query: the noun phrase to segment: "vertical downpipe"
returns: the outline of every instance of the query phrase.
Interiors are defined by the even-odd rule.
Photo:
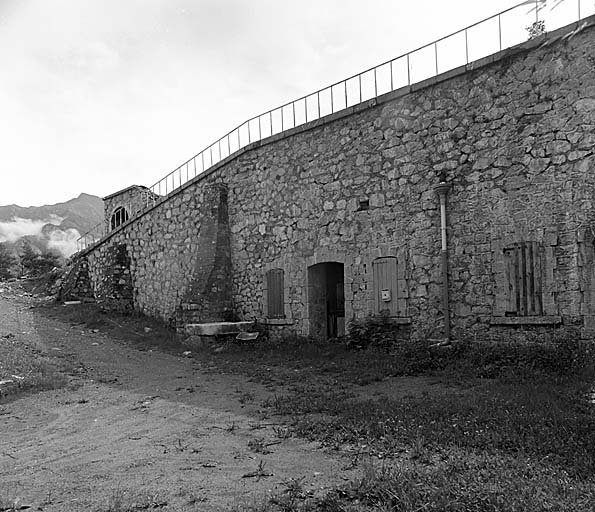
[[[441,229],[441,255],[442,291],[442,307],[444,318],[444,337],[446,341],[450,341],[450,321],[449,308],[448,285],[448,256],[447,233],[446,201],[449,186],[445,181],[441,181],[438,185],[434,186],[434,190],[439,197],[440,205]]]

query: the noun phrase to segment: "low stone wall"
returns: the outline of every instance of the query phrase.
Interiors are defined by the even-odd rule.
[[[58,292],[58,300],[65,301],[90,299],[94,299],[94,292],[91,281],[89,271],[88,262],[87,258],[78,258],[71,262],[64,273],[60,285]]]

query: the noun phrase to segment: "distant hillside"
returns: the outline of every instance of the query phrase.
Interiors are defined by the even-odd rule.
[[[14,205],[0,206],[0,242],[5,242],[15,253],[26,241],[39,251],[52,250],[60,253],[64,256],[68,256],[76,251],[76,241],[78,237],[99,223],[103,218],[103,202],[101,198],[84,193],[75,198],[65,202],[52,205],[25,207]]]

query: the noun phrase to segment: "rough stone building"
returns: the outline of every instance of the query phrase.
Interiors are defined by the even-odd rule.
[[[130,308],[177,324],[256,319],[282,329],[323,338],[343,334],[351,319],[383,314],[415,336],[444,336],[441,213],[439,191],[445,198],[449,324],[454,334],[513,337],[521,325],[580,329],[588,337],[595,327],[595,151],[595,21],[593,17],[417,84],[408,86],[247,146],[164,197],[148,197],[146,188],[132,187],[108,197],[105,217],[112,231],[78,255],[96,299],[117,307]],[[154,205],[134,215],[112,219],[117,209],[136,202]]]

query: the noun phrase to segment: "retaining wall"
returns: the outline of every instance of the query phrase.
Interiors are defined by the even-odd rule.
[[[113,247],[124,246],[129,259],[131,304],[136,310],[167,320],[174,319],[182,304],[204,300],[205,319],[217,319],[230,314],[242,320],[266,320],[266,271],[276,268],[284,269],[284,318],[270,319],[277,327],[307,334],[311,331],[309,267],[322,262],[343,263],[345,319],[362,318],[378,309],[373,268],[379,257],[396,256],[394,283],[395,322],[411,324],[411,332],[418,336],[436,336],[442,332],[440,254],[440,210],[433,186],[444,180],[448,185],[449,288],[451,303],[451,322],[456,332],[511,336],[520,325],[582,325],[586,333],[593,325],[593,200],[595,189],[595,29],[593,17],[499,54],[254,144],[238,152],[140,216],[128,222],[80,256],[87,259],[96,296],[110,295]],[[540,311],[530,317],[515,310],[514,298],[521,286],[532,297],[539,293]],[[528,255],[532,271],[517,283],[511,275],[510,254]],[[214,203],[224,216],[207,213]],[[526,262],[518,267],[528,274]]]

